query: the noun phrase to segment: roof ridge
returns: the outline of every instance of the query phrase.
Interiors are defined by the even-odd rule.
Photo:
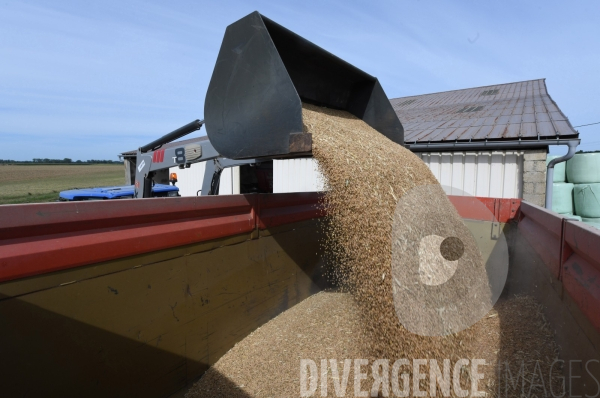
[[[406,99],[414,97],[421,97],[438,94],[444,93],[457,92],[468,90],[479,89],[490,87],[494,87],[521,83],[530,82],[541,81],[545,83],[546,78],[540,78],[538,79],[534,79],[514,82],[508,83],[495,84],[483,86],[479,86],[467,88],[453,90],[449,90],[431,93],[421,94],[412,95],[403,97],[390,98],[390,102],[392,100]]]

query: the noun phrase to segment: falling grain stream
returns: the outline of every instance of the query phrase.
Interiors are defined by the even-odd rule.
[[[484,375],[479,382],[479,391],[486,391],[488,396],[520,396],[520,391],[498,394],[498,364],[508,362],[517,370],[524,363],[526,392],[536,393],[540,381],[536,379],[536,372],[545,375],[560,369],[549,369],[559,353],[538,305],[532,298],[523,296],[502,299],[469,328],[442,336],[425,336],[409,332],[400,322],[395,310],[401,297],[395,289],[392,261],[392,232],[399,200],[414,188],[429,186],[431,195],[415,205],[422,214],[437,212],[437,219],[411,217],[399,220],[442,235],[444,223],[437,222],[440,216],[450,224],[458,225],[460,218],[427,166],[411,152],[392,142],[362,121],[346,112],[305,105],[303,111],[305,130],[313,135],[313,154],[324,176],[327,191],[323,201],[329,214],[323,225],[326,238],[323,244],[328,258],[333,260],[328,277],[340,287],[336,290],[318,293],[275,318],[241,341],[225,355],[191,388],[185,397],[296,397],[300,395],[300,360],[311,359],[318,365],[319,373],[327,371],[326,395],[321,376],[314,396],[355,396],[353,366],[349,372],[345,395],[340,395],[340,380],[333,377],[330,358],[334,360],[341,375],[345,359],[367,359],[369,366],[362,367],[369,374],[359,387],[369,394],[373,381],[371,365],[376,359],[388,359],[390,368],[396,359],[426,359],[420,373],[430,375],[429,360],[435,358],[440,366],[448,359],[453,366],[460,359],[483,359],[486,365],[479,368]],[[425,396],[446,396],[438,384],[433,395],[427,377],[416,383]],[[460,383],[466,390],[470,382],[469,367],[460,371]],[[471,245],[466,245],[464,254],[476,264],[478,258]],[[401,372],[411,376],[414,368],[407,366]],[[396,396],[390,384],[387,396]],[[474,266],[466,275],[478,272]],[[411,377],[410,396],[414,393]],[[455,396],[456,390],[450,389],[450,395]],[[386,396],[381,389],[378,396]]]

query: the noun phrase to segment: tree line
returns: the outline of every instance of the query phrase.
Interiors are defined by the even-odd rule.
[[[70,158],[59,159],[41,158],[35,158],[30,161],[20,161],[8,159],[0,159],[0,163],[24,163],[47,164],[58,164],[56,163],[65,164],[118,164],[123,163],[119,161],[92,159],[83,161],[81,160],[77,160],[75,161]]]

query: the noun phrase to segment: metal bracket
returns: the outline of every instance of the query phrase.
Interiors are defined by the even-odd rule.
[[[498,240],[500,236],[501,230],[500,226],[500,222],[492,222],[491,237],[492,240]]]

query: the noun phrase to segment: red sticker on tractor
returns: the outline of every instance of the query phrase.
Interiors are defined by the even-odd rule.
[[[164,149],[158,149],[160,150],[156,150],[153,154],[153,163],[162,163],[164,160]]]

